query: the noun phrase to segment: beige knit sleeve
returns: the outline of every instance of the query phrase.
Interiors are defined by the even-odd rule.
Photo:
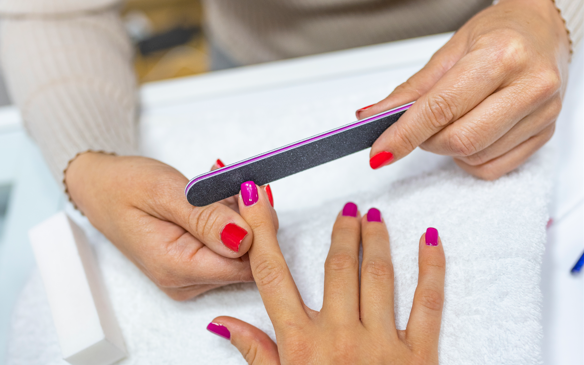
[[[569,33],[574,53],[582,46],[582,41],[584,34],[584,0],[555,0],[555,3],[561,15],[565,21],[566,27]]]
[[[54,7],[44,13],[20,7],[15,11],[8,5],[19,4],[25,0],[0,0],[0,60],[10,93],[21,112],[27,130],[40,148],[53,174],[60,183],[63,179],[63,172],[69,161],[79,153],[89,150],[104,151],[122,155],[137,153],[136,97],[137,89],[131,64],[132,48],[116,10],[112,6],[100,9],[75,9]],[[30,3],[37,2],[57,4],[64,1],[26,0]],[[74,3],[91,4],[92,2],[74,1]],[[105,1],[98,1],[98,5],[103,5]]]

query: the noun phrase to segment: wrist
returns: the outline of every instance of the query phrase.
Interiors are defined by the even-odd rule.
[[[556,4],[555,0],[500,0],[495,3],[506,4],[516,4],[524,9],[528,9],[537,13],[543,21],[551,25],[559,42],[567,46],[570,54],[572,50],[572,44],[569,31],[566,25],[565,20]]]
[[[69,163],[64,172],[64,179],[65,191],[73,205],[84,213],[86,206],[86,197],[92,195],[92,190],[97,177],[96,172],[100,171],[107,162],[115,158],[115,155],[99,151],[88,151],[77,154]]]

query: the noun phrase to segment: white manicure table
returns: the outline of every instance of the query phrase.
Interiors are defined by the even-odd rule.
[[[353,85],[352,92],[359,93],[362,85],[380,74],[389,75],[387,92],[423,66],[435,51],[449,39],[450,34],[445,34],[248,67],[144,85],[141,92],[143,109],[142,128],[159,128],[164,118],[158,117],[175,113],[184,115],[192,103],[204,106],[207,111],[216,108],[238,108],[237,103],[257,103],[258,108],[267,103],[278,103],[278,99],[253,100],[253,93],[290,88],[300,85],[315,84],[314,99],[322,92],[334,91],[340,83]],[[544,295],[543,321],[544,335],[544,364],[580,365],[584,363],[584,275],[572,276],[569,271],[584,250],[584,55],[582,48],[572,61],[569,90],[554,138],[560,157],[556,170],[556,180],[550,214],[553,220],[548,230],[548,243],[543,263],[541,287]],[[26,135],[17,110],[13,107],[0,108],[0,209],[3,197],[8,200],[6,213],[0,212],[0,365],[4,360],[12,310],[19,293],[35,265],[27,234],[29,229],[63,208],[66,201],[45,165],[37,148]],[[221,99],[235,95],[245,95],[233,104],[223,105]],[[284,208],[296,202],[279,195],[277,205]],[[323,189],[323,201],[331,199]]]

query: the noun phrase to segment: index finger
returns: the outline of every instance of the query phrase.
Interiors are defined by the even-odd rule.
[[[382,134],[374,143],[371,150],[371,164],[373,168],[380,167],[376,160],[382,160],[381,166],[391,161],[395,161],[404,157],[429,138],[460,118],[498,89],[503,83],[507,75],[505,71],[500,67],[489,62],[492,57],[487,57],[484,50],[475,50],[462,58],[449,70],[436,83],[428,92],[421,96],[399,120]],[[392,155],[390,159],[386,157],[388,153]],[[376,159],[378,155],[385,157]]]
[[[444,297],[445,258],[442,244],[436,229],[429,227],[420,240],[419,249],[419,270],[418,285],[416,289],[412,308],[406,331],[406,339],[413,348],[430,356],[437,355],[437,351],[439,338]]]
[[[239,208],[242,216],[249,224],[254,234],[254,240],[249,252],[251,269],[263,302],[277,334],[292,323],[298,323],[308,318],[300,295],[279,247],[276,235],[276,228],[272,219],[272,209],[264,189],[259,189],[253,181],[242,183],[239,198]]]

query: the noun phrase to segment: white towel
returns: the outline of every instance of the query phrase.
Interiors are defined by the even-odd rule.
[[[373,205],[381,210],[390,232],[396,283],[396,312],[398,328],[405,329],[417,280],[417,241],[428,226],[437,227],[443,242],[447,259],[446,296],[440,344],[440,363],[451,365],[486,364],[538,364],[542,362],[541,294],[539,284],[551,185],[552,152],[546,147],[518,170],[494,182],[481,181],[462,172],[448,159],[417,151],[407,158],[379,171],[369,171],[366,151],[272,184],[281,223],[279,235],[281,247],[306,304],[314,309],[321,308],[323,289],[323,264],[330,245],[330,233],[335,216],[347,200],[355,201],[363,213]],[[338,125],[354,109],[380,97],[400,80],[388,81],[375,75],[378,85],[356,95],[339,86],[317,100],[300,88],[269,92],[281,103],[246,109],[242,105],[259,98],[257,94],[216,101],[216,108],[191,105],[190,109],[151,117],[145,121],[145,149],[153,156],[177,166],[189,176],[204,170],[218,157],[230,162]],[[239,284],[217,289],[187,302],[175,302],[168,298],[111,244],[85,221],[81,220],[94,246],[98,261],[126,342],[129,356],[119,364],[243,364],[242,356],[228,342],[207,332],[204,327],[217,315],[231,315],[255,325],[273,337],[273,330],[254,284]],[[38,273],[34,272],[15,309],[8,364],[63,364]],[[203,122],[193,134],[192,115]],[[295,99],[286,102],[286,93],[294,93]],[[311,85],[311,91],[318,92],[318,85]],[[411,74],[413,70],[404,70],[403,77]],[[155,124],[157,118],[170,122]],[[230,105],[229,112],[219,106]]]
[[[468,176],[452,165],[432,173],[394,183],[389,192],[379,196],[349,196],[363,211],[374,205],[380,209],[389,227],[396,281],[396,311],[398,328],[405,329],[417,280],[417,241],[427,226],[438,228],[444,244],[447,262],[446,295],[440,345],[440,360],[444,364],[541,364],[541,293],[539,287],[539,274],[545,239],[546,207],[549,188],[548,161],[541,154],[518,171],[495,182],[483,182]],[[128,348],[129,356],[119,364],[241,364],[244,360],[228,342],[207,332],[204,327],[217,315],[230,315],[252,323],[273,336],[272,328],[254,284],[231,285],[186,302],[174,302],[163,294],[111,244],[95,231],[88,228]],[[279,238],[283,252],[306,304],[315,309],[321,308],[323,289],[323,265],[329,246],[332,222],[345,201],[338,200],[307,212],[282,214]],[[22,295],[15,314],[9,364],[62,364],[40,278],[35,274]]]

